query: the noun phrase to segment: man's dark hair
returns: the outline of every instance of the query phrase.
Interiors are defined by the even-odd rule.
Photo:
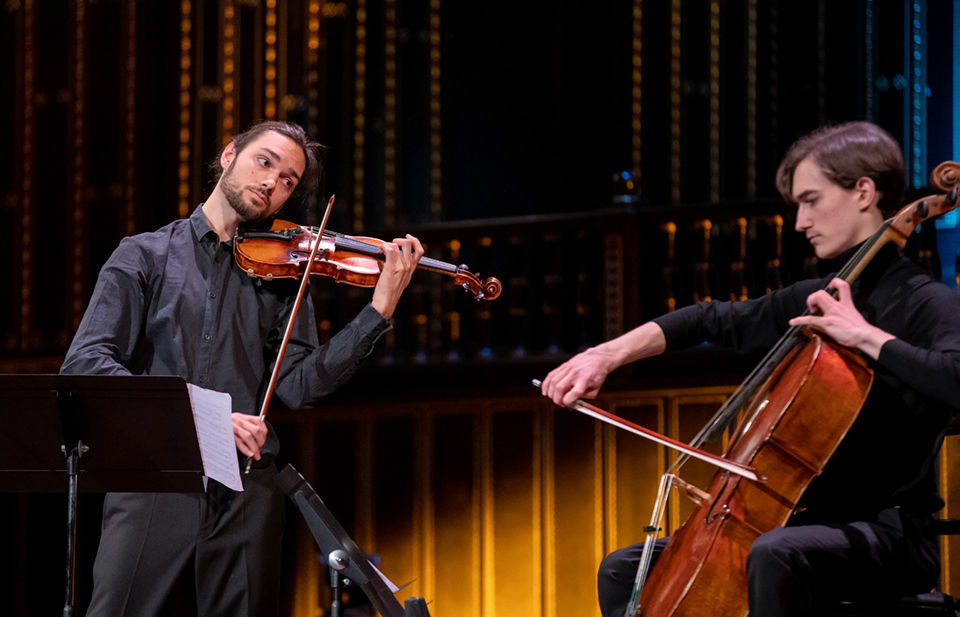
[[[792,145],[777,170],[776,179],[777,188],[787,202],[796,205],[792,195],[793,174],[799,163],[809,157],[813,159],[827,178],[844,189],[851,190],[860,178],[865,177],[872,179],[881,195],[878,206],[884,217],[890,217],[898,211],[902,201],[905,183],[905,165],[899,145],[891,135],[872,123],[858,121],[822,127],[802,137]]]
[[[297,124],[280,121],[260,121],[252,126],[246,131],[234,136],[232,140],[235,146],[236,156],[251,142],[255,140],[268,131],[273,131],[290,139],[301,148],[305,159],[305,168],[294,192],[288,202],[298,199],[308,200],[317,188],[322,170],[323,159],[326,152],[325,146],[310,139],[303,128]],[[219,154],[210,165],[213,172],[214,182],[219,181],[223,171]]]

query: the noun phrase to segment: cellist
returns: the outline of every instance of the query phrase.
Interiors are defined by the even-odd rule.
[[[541,391],[559,405],[569,406],[578,398],[594,398],[610,372],[627,363],[708,341],[731,346],[743,353],[766,351],[793,325],[807,325],[823,331],[837,343],[859,351],[875,373],[874,384],[855,423],[819,477],[812,481],[787,525],[760,536],[751,547],[746,566],[750,617],[807,616],[841,598],[897,596],[931,590],[939,574],[939,542],[930,525],[931,514],[942,508],[935,477],[936,455],[952,408],[960,399],[960,303],[954,292],[931,278],[890,243],[875,257],[852,286],[839,279],[805,280],[760,298],[739,302],[702,302],[659,317],[615,339],[584,351],[549,373]],[[797,207],[795,230],[806,235],[818,258],[846,260],[898,210],[903,195],[905,168],[899,145],[888,133],[868,122],[853,122],[821,128],[793,143],[777,171],[776,186],[786,200]],[[643,544],[614,551],[602,561],[598,575],[599,603],[604,617],[622,617],[628,604]]]

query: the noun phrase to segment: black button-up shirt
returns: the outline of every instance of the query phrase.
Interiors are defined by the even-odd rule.
[[[249,277],[234,261],[232,242],[223,243],[208,224],[200,206],[189,219],[175,221],[157,231],[125,238],[102,268],[89,305],[61,369],[61,374],[132,375],[178,375],[189,383],[231,395],[233,412],[257,415],[296,296],[300,281],[289,279],[266,280]],[[291,408],[307,407],[339,387],[352,376],[380,336],[391,326],[370,304],[325,346],[319,346],[312,302],[308,293],[301,305],[288,343],[275,389],[275,397]],[[279,448],[272,430],[261,452],[275,455]]]
[[[863,519],[889,507],[899,506],[923,513],[935,511],[944,504],[936,497],[935,463],[943,431],[953,410],[960,405],[960,302],[956,292],[934,281],[890,244],[880,252],[851,287],[854,304],[870,323],[897,337],[883,344],[878,360],[866,363],[875,372],[873,385],[857,419],[820,476],[813,480],[801,503],[825,522],[840,522]],[[763,351],[772,347],[789,328],[788,320],[805,312],[807,296],[826,285],[827,280],[805,280],[757,299],[734,303],[722,302],[701,303],[655,319],[666,336],[667,352],[706,341],[729,345],[743,352]],[[848,259],[855,250],[849,250],[842,259]]]

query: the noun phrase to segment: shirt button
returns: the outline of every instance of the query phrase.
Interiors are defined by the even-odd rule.
[[[213,299],[214,299],[218,296],[214,293],[212,294],[210,294],[210,298]]]
[[[209,334],[205,334],[204,337],[206,340],[210,340],[211,336]]]
[[[204,383],[205,381],[205,377],[200,376],[199,381],[200,383]]]

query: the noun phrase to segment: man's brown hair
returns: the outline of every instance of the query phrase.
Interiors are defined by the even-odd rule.
[[[251,126],[248,130],[233,137],[232,141],[235,146],[235,156],[239,154],[247,145],[268,131],[273,131],[288,138],[302,149],[305,160],[305,169],[299,180],[296,188],[289,201],[296,199],[310,199],[317,188],[322,170],[322,162],[327,148],[323,145],[310,139],[302,127],[293,123],[278,121],[262,121]],[[214,177],[214,182],[218,181],[224,171],[219,156],[210,164]]]
[[[860,178],[865,177],[872,179],[881,195],[878,206],[884,217],[890,217],[900,209],[905,183],[905,165],[899,145],[891,135],[872,123],[858,121],[822,127],[802,137],[791,146],[777,170],[776,179],[777,188],[787,202],[796,205],[792,195],[793,176],[797,165],[810,156],[827,178],[845,190],[851,190]]]

